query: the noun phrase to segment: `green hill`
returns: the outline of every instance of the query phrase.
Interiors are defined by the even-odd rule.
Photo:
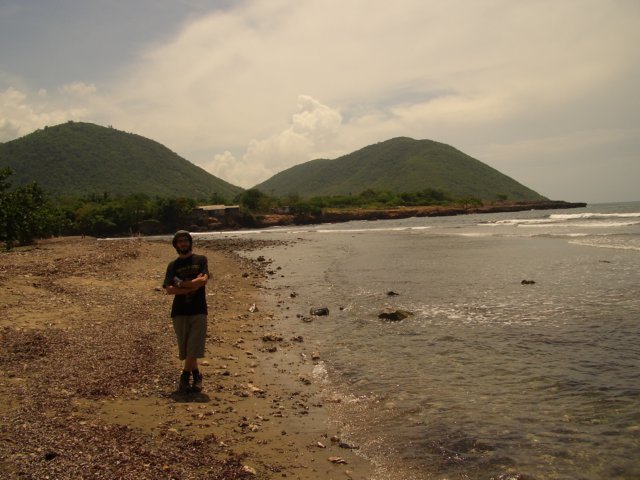
[[[501,195],[510,200],[544,200],[544,197],[491,167],[448,145],[429,140],[415,140],[404,136],[368,146],[333,160],[322,159],[314,160],[292,167],[277,174],[255,187],[266,194],[280,196],[296,193],[304,198],[318,196],[358,194],[366,189],[400,192],[415,192],[430,188],[445,192],[456,197],[473,197],[485,200],[495,200]]]
[[[0,144],[0,167],[11,167],[15,172],[11,179],[12,184],[18,185],[35,181],[51,194],[66,194],[81,195],[91,193],[131,194],[142,193],[161,196],[206,197],[216,194],[229,200],[243,190],[220,179],[191,163],[157,142],[137,135],[88,123],[68,122],[63,124],[42,129],[18,139]]]

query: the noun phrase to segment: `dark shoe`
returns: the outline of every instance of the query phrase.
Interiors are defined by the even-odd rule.
[[[193,377],[192,391],[196,393],[200,393],[202,391],[203,387],[202,388],[203,375],[199,372],[193,372]]]
[[[188,372],[183,372],[180,377],[177,393],[188,393],[190,389],[189,381],[190,377],[190,373]]]

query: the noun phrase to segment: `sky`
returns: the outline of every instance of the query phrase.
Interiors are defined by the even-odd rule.
[[[399,136],[444,141],[552,199],[593,202],[640,201],[640,2],[631,0],[299,0],[0,0],[0,143],[18,138],[40,128],[72,120],[96,123],[151,138],[222,179],[248,189],[280,171],[315,158],[336,158],[365,146]]]

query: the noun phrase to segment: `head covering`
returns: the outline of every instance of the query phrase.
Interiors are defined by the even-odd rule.
[[[191,234],[187,231],[185,230],[180,230],[175,233],[173,237],[172,244],[175,248],[177,244],[178,239],[182,237],[186,237],[189,241],[190,245],[191,243],[192,245],[193,241]]]

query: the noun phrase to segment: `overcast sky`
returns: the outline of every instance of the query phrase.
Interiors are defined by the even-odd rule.
[[[281,0],[0,0],[0,142],[17,138],[42,127],[71,120],[98,123],[152,138],[216,175],[236,185],[250,187],[291,166],[316,158],[334,158],[375,142],[402,135],[445,142],[490,165],[551,199],[597,202],[640,200],[640,1],[634,0]]]

